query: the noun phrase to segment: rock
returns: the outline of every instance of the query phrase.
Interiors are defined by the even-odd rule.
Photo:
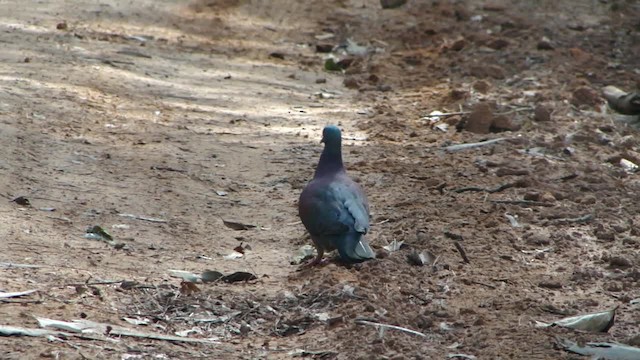
[[[550,109],[546,106],[542,105],[537,105],[534,111],[534,120],[540,122],[546,122],[551,120],[551,113]]]
[[[490,129],[493,122],[493,113],[489,105],[489,104],[483,102],[475,105],[471,113],[467,118],[464,124],[464,129],[471,132],[482,134],[486,134],[490,132]]]
[[[615,268],[629,268],[633,266],[633,265],[632,261],[625,257],[621,256],[614,256],[609,259],[609,263],[610,267]]]
[[[545,37],[543,37],[538,43],[536,47],[537,47],[538,50],[554,50],[555,47],[553,45],[549,39]]]
[[[323,84],[327,82],[326,78],[317,78],[315,81],[316,84]]]
[[[551,243],[550,238],[548,233],[544,231],[540,231],[542,232],[530,232],[526,233],[523,237],[526,243],[530,245],[537,246],[546,246],[550,244]]]
[[[563,284],[556,280],[542,280],[542,281],[538,283],[538,286],[542,288],[555,289],[561,289]]]
[[[589,87],[584,86],[575,90],[572,95],[573,95],[571,103],[577,106],[583,105],[594,106],[600,103],[600,97],[598,93]]]

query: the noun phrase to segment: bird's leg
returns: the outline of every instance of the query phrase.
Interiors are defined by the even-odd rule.
[[[310,267],[315,266],[321,263],[324,253],[324,249],[320,247],[317,247],[317,256],[310,262],[306,265],[304,266]]]
[[[317,256],[311,261],[301,266],[301,268],[307,268],[319,265],[324,265],[323,260],[324,250],[323,248],[318,246],[319,247],[316,247],[317,252]]]

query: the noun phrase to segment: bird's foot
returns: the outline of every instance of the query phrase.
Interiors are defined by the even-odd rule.
[[[311,261],[307,263],[300,266],[297,270],[298,271],[302,271],[302,270],[318,266],[322,267],[323,266],[327,265],[330,261],[329,259],[318,258],[316,257]]]

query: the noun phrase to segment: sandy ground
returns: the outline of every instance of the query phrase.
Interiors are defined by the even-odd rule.
[[[0,359],[115,359],[287,359],[296,356],[327,359],[443,359],[449,354],[467,354],[482,359],[573,359],[555,345],[557,337],[583,341],[638,342],[637,307],[631,301],[640,297],[640,243],[637,175],[620,165],[621,158],[640,165],[637,127],[607,110],[599,91],[610,83],[630,91],[639,83],[638,3],[626,1],[411,1],[397,9],[382,10],[378,1],[119,1],[78,1],[0,1],[0,158],[2,202],[0,292],[39,290],[34,294],[0,301],[0,324],[38,329],[37,317],[68,321],[84,319],[151,333],[211,340],[205,345],[98,333],[93,340],[77,336],[35,337],[0,337]],[[382,258],[352,268],[335,263],[301,271],[290,262],[302,246],[310,243],[297,217],[297,196],[312,174],[321,150],[320,131],[329,122],[344,128],[344,155],[350,174],[365,187],[371,201],[373,230],[369,240]],[[616,321],[608,333],[579,333],[571,330],[534,328],[534,322],[617,308]],[[198,284],[195,292],[168,270],[250,272],[258,278],[247,282]],[[316,52],[316,44],[340,45],[349,39],[368,47],[367,53],[348,56],[352,64],[344,71],[324,71],[324,54]],[[425,250],[438,258],[433,266],[415,266],[406,261],[409,254]],[[111,233],[116,245],[85,238],[87,228],[98,225]],[[444,146],[505,138],[492,145],[449,153]],[[426,336],[356,324],[358,318],[418,331]],[[382,247],[395,239],[408,246],[389,254]],[[224,224],[223,219],[256,226],[240,231]],[[243,258],[225,259],[239,244],[246,248]],[[424,119],[432,111],[463,114]],[[463,247],[470,262],[464,262],[454,243]],[[11,201],[19,196],[28,198],[30,207]],[[124,318],[146,322],[136,326]]]

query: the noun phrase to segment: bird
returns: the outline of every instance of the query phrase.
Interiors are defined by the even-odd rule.
[[[305,266],[312,266],[322,263],[323,254],[337,249],[340,259],[347,264],[358,263],[374,258],[375,254],[364,236],[369,230],[370,226],[369,222],[370,214],[367,198],[362,188],[347,175],[342,158],[341,141],[341,131],[336,125],[329,125],[323,128],[322,141],[324,148],[312,179],[301,192],[298,203],[299,217],[308,232],[317,250],[317,257]]]

